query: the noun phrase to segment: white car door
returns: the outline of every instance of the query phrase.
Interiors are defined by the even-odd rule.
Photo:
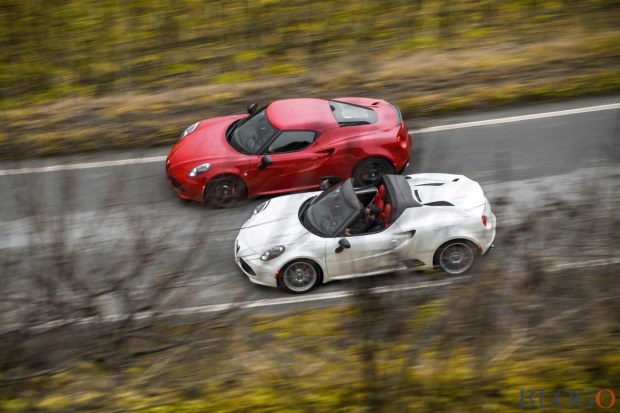
[[[403,234],[395,224],[381,232],[369,234],[365,234],[327,239],[325,245],[325,251],[327,274],[326,280],[341,279],[372,275],[401,269],[405,267],[399,257],[401,256],[400,251],[411,237],[409,234]],[[342,249],[341,253],[336,251],[342,238],[346,238],[350,244],[350,248]]]

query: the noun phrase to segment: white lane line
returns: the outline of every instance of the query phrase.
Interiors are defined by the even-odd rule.
[[[224,311],[274,306],[335,299],[355,296],[359,291],[351,290],[346,290],[327,293],[259,300],[190,307],[171,310],[157,314],[151,311],[145,311],[134,314],[131,319],[139,320],[156,316],[162,318],[166,317],[194,315],[220,312]],[[429,289],[446,286],[467,281],[472,276],[461,276],[442,281],[427,281],[414,284],[405,284],[371,288],[363,291],[373,294],[381,294],[400,291]],[[113,314],[102,317],[93,317],[62,319],[42,323],[31,328],[35,333],[68,325],[84,325],[96,323],[117,322],[126,318],[128,314]],[[13,324],[1,329],[0,334],[4,334],[8,332],[18,330],[21,325]]]
[[[568,262],[554,265],[554,266],[546,271],[550,272],[556,272],[563,271],[567,269],[576,268],[593,268],[603,266],[607,266],[611,265],[620,264],[620,257],[618,258],[606,258],[596,259],[580,263],[572,263]]]
[[[169,311],[166,315],[183,315],[198,314],[216,312],[233,309],[242,309],[273,306],[327,300],[350,297],[358,294],[358,291],[352,290],[341,291],[303,296],[297,296],[244,302],[183,308]],[[440,287],[464,282],[470,279],[470,275],[442,281],[427,281],[414,284],[402,284],[390,286],[371,288],[363,291],[373,294],[380,294],[403,291],[424,289]]]
[[[0,170],[0,176],[51,172],[86,169],[93,168],[118,166],[149,163],[160,162],[165,161],[166,156],[154,156],[152,157],[136,158],[107,161],[85,163],[67,164],[54,165],[42,167],[37,167]]]
[[[233,309],[241,309],[274,306],[335,299],[350,297],[358,293],[358,291],[352,290],[346,290],[327,293],[316,294],[301,296],[297,296],[232,303],[182,308],[169,311],[164,316],[184,315],[199,314],[217,312]],[[413,284],[403,284],[371,288],[364,291],[374,294],[382,294],[402,291],[417,290],[446,286],[471,280],[472,276],[462,276],[448,279],[441,281],[426,281]],[[550,272],[557,272],[569,269],[573,269],[590,268],[620,264],[620,258],[611,258],[607,259],[597,259],[578,262],[557,264],[546,270]],[[153,315],[149,313],[138,317],[143,318]]]
[[[446,125],[417,129],[410,130],[409,133],[416,134],[459,129],[530,120],[584,113],[616,109],[620,108],[620,103],[609,104],[543,113],[509,117]],[[136,158],[108,161],[104,161],[87,163],[65,164],[38,167],[0,170],[0,176],[52,172],[116,166],[162,162],[166,159],[166,156],[154,156],[152,157]]]
[[[446,125],[410,130],[409,132],[413,134],[434,132],[448,130],[467,128],[523,121],[570,115],[584,113],[616,109],[620,109],[620,103],[615,103],[611,104],[602,105],[557,111],[534,114],[508,117],[470,122]]]
[[[141,312],[133,315],[133,319],[143,319],[155,316],[161,317],[182,316],[221,312],[229,310],[255,308],[319,301],[343,298],[354,296],[359,291],[351,290],[326,293],[250,301],[190,307],[171,310],[157,314],[150,311]],[[426,281],[413,284],[403,284],[372,288],[364,291],[374,294],[383,294],[401,291],[418,290],[447,286],[468,281],[473,276],[462,276],[440,281]],[[126,318],[128,314],[114,314],[103,317],[92,317],[56,320],[43,323],[31,328],[34,332],[47,330],[67,325],[82,325],[105,322],[116,322]],[[547,269],[548,272],[557,272],[570,269],[592,268],[620,264],[620,258],[609,258],[607,259],[597,259],[585,261],[559,264]],[[0,329],[0,334],[4,334],[21,329],[23,325],[13,324]]]

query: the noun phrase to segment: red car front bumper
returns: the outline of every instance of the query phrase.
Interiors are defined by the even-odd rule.
[[[175,191],[180,198],[190,200],[201,202],[203,201],[203,193],[205,184],[204,181],[204,177],[200,177],[200,179],[193,178],[188,176],[187,173],[180,168],[171,168],[169,162],[166,160],[166,177],[170,185]]]

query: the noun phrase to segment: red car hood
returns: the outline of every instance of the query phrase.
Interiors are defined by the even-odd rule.
[[[226,131],[230,124],[236,120],[244,117],[244,115],[238,115],[236,116],[230,116],[214,118],[201,121],[196,130],[178,142],[173,148],[168,156],[171,166],[178,166],[182,164],[190,164],[194,165],[198,162],[207,161],[213,161],[219,159],[232,157],[242,155],[234,150],[226,140],[225,135]]]

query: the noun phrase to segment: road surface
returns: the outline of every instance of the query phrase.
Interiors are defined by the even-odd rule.
[[[251,284],[235,266],[232,250],[237,231],[256,205],[265,199],[252,200],[237,208],[218,210],[180,202],[164,178],[163,160],[169,148],[140,151],[0,163],[0,257],[4,287],[18,292],[23,274],[58,273],[59,261],[52,257],[60,251],[64,261],[72,261],[72,270],[95,288],[104,288],[110,281],[128,275],[134,278],[133,286],[146,286],[162,274],[183,273],[173,284],[178,301],[171,301],[170,307],[204,307],[240,301],[283,300],[285,293]],[[620,171],[620,95],[555,104],[526,106],[514,109],[429,120],[419,125],[414,118],[408,121],[413,139],[412,163],[404,173],[439,172],[463,174],[481,183],[496,213],[501,228],[517,223],[549,197],[568,199],[581,197],[595,185],[600,201],[616,207]],[[311,294],[329,294],[334,299],[345,296],[361,281],[351,280],[324,285]],[[389,286],[432,280],[428,275],[381,276],[374,284]],[[111,309],[115,298],[109,296]]]

